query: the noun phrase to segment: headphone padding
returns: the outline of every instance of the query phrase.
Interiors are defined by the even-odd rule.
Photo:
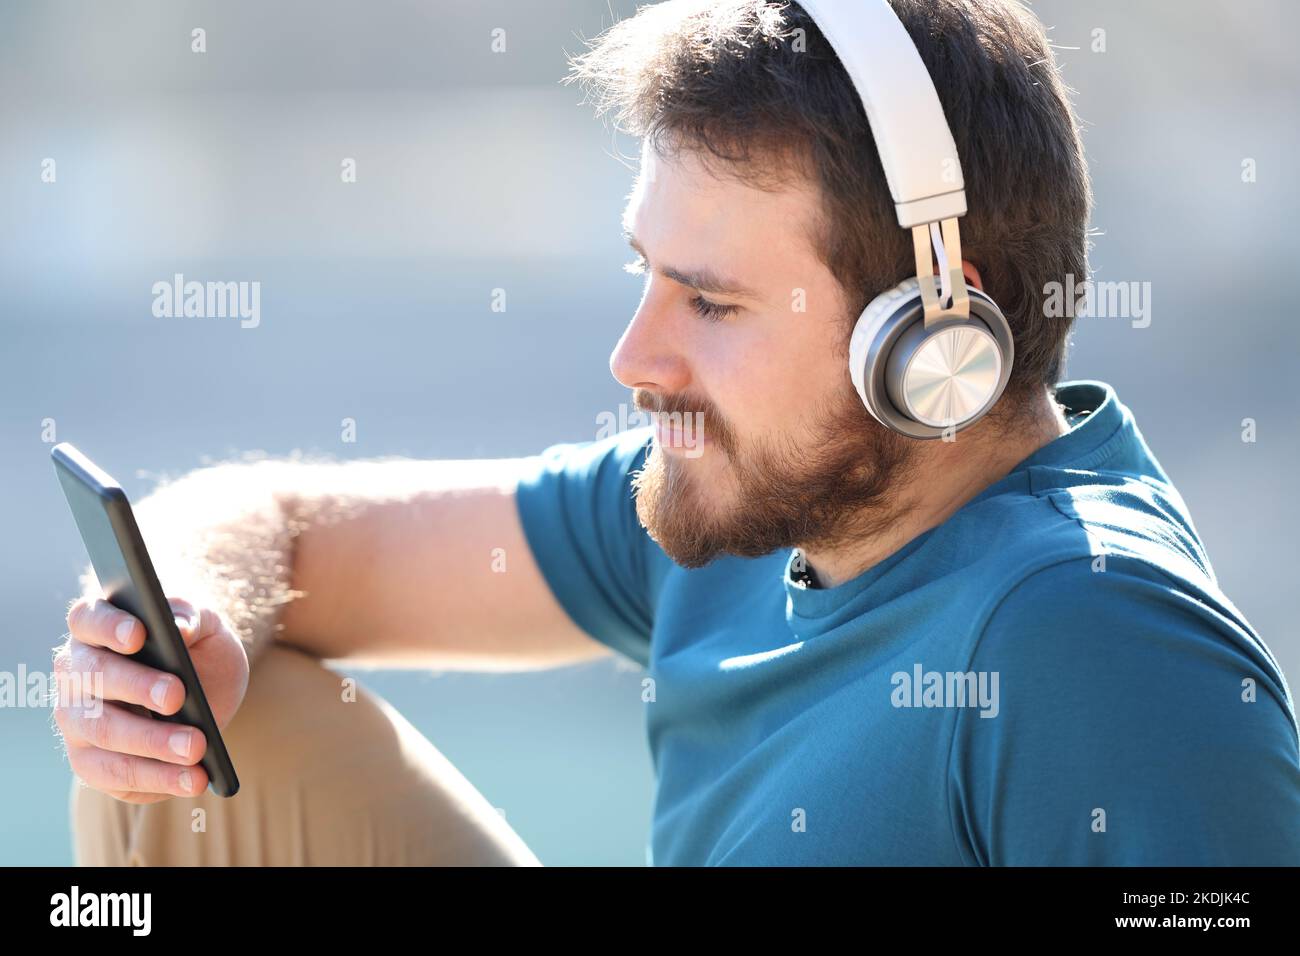
[[[922,315],[921,294],[918,279],[911,277],[873,299],[863,311],[851,336],[849,352],[850,374],[854,387],[867,410],[880,424],[908,437],[927,439],[942,437],[947,430],[918,422],[896,407],[889,397],[886,376],[890,354],[901,336]],[[1005,387],[1014,358],[1014,340],[1007,321],[991,298],[977,289],[968,288],[971,304],[971,318],[967,320],[956,318],[942,320],[942,325],[980,322],[998,343],[1003,359],[999,385],[987,408],[994,405]],[[988,411],[983,412],[956,426],[957,432],[975,422]],[[873,381],[866,381],[869,373]]]
[[[868,411],[883,425],[890,426],[875,412],[869,399],[864,378],[868,352],[885,321],[896,312],[900,304],[914,297],[920,298],[919,282],[913,277],[904,280],[891,289],[875,297],[866,307],[857,321],[851,337],[849,355],[851,377],[856,390]]]

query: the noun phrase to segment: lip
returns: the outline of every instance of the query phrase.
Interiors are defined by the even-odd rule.
[[[687,444],[683,441],[682,430],[665,421],[657,415],[654,420],[654,435],[656,443],[667,453],[691,457],[693,452],[697,456],[702,448],[711,445],[711,440],[704,434],[702,428],[694,437],[691,443]]]

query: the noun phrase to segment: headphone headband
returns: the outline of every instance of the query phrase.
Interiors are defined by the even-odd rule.
[[[829,42],[860,94],[894,202],[899,223],[904,228],[963,216],[967,212],[963,178],[955,144],[932,79],[906,29],[886,0],[798,0]]]
[[[1014,338],[1006,318],[990,297],[968,289],[963,273],[958,218],[967,212],[964,182],[954,140],[932,79],[913,40],[887,0],[798,0],[829,42],[859,94],[888,183],[900,226],[912,232],[916,277],[873,299],[859,316],[850,340],[849,371],[854,385],[867,410],[882,426],[916,439],[946,438],[979,420],[998,401],[1008,382],[1014,358]],[[938,277],[931,252],[938,254]]]

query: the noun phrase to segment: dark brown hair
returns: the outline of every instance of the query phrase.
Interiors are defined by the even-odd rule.
[[[860,97],[814,21],[797,3],[756,0],[667,0],[613,25],[570,61],[568,82],[579,81],[599,114],[611,113],[622,131],[649,139],[657,150],[693,149],[716,175],[730,175],[763,189],[777,188],[791,174],[806,176],[820,187],[823,207],[813,219],[812,246],[840,284],[855,318],[871,298],[915,272],[910,234],[899,225]],[[1009,393],[1055,384],[1062,372],[1070,319],[1044,316],[1044,284],[1087,277],[1087,223],[1091,209],[1091,187],[1076,122],[1041,23],[1015,0],[890,0],[933,79],[956,143],[967,190],[968,213],[961,221],[963,255],[980,269],[985,290],[1002,307],[1015,335],[1016,355]]]

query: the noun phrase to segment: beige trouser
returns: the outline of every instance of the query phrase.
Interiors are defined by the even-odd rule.
[[[77,865],[115,866],[294,865],[540,865],[538,859],[480,792],[418,731],[387,702],[358,686],[355,701],[345,702],[341,676],[308,655],[282,645],[272,645],[254,668],[245,702],[222,734],[240,779],[241,790],[228,800],[212,793],[143,805],[122,802],[73,780],[70,812]]]

